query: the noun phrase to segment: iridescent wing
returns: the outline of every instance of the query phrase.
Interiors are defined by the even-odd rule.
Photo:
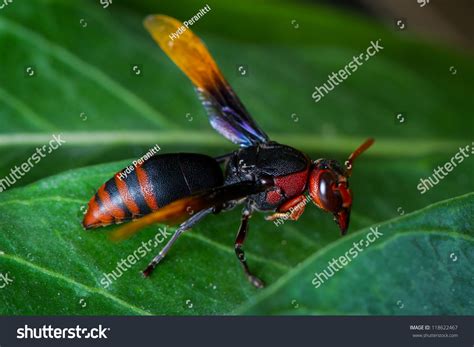
[[[144,25],[161,48],[192,82],[201,101],[208,114],[212,127],[229,140],[244,147],[268,141],[268,136],[260,129],[223,76],[214,60],[201,40],[189,29],[176,19],[163,15],[152,15],[145,18]],[[177,35],[179,29],[182,33]]]

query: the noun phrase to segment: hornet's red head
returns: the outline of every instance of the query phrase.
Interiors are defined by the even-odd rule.
[[[334,160],[320,159],[316,160],[313,164],[309,179],[309,192],[313,201],[317,206],[325,211],[333,213],[334,218],[340,229],[343,236],[348,230],[352,201],[352,195],[349,188],[348,179],[351,175],[353,162],[359,155],[370,147],[374,141],[373,139],[368,139],[351,154],[346,162],[344,167],[338,162]]]

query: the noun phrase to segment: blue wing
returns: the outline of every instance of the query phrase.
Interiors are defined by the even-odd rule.
[[[209,120],[213,128],[222,135],[234,143],[239,145],[245,147],[268,141],[268,137],[257,125],[250,116],[235,94],[232,95],[232,99],[225,99],[220,92],[213,95],[209,92],[201,88],[196,88],[196,91],[209,117]]]

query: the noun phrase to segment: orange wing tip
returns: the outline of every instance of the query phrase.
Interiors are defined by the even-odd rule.
[[[152,31],[154,30],[159,23],[159,19],[161,15],[149,15],[143,20],[143,24],[146,29],[151,32]]]
[[[137,232],[141,229],[141,227],[136,225],[136,224],[140,224],[140,220],[135,220],[137,221],[132,221],[128,224],[119,228],[112,233],[108,237],[111,241],[116,242],[127,239],[128,238]]]
[[[157,14],[159,15],[153,14],[154,15],[149,15],[144,19],[143,24],[146,29],[154,36],[157,34],[167,34],[163,37],[168,37],[168,35],[174,32],[179,28],[185,24],[174,18],[165,15]],[[163,32],[165,29],[171,31],[168,33]]]
[[[188,216],[187,208],[191,207],[193,211],[198,211],[202,209],[199,203],[193,202],[193,198],[188,197],[173,202],[163,207],[158,210],[139,219],[133,221],[114,231],[109,237],[113,241],[120,241],[128,238],[142,229],[150,225],[161,222],[165,222],[172,224],[185,220]]]
[[[160,222],[163,212],[159,210],[155,212],[138,219],[134,220],[127,224],[119,228],[110,234],[109,237],[110,240],[115,242],[124,240],[130,237],[142,229],[152,224]]]
[[[145,26],[158,24],[158,22],[169,21],[174,21],[179,22],[178,20],[166,15],[160,14],[151,14],[147,16],[146,16],[143,22]]]

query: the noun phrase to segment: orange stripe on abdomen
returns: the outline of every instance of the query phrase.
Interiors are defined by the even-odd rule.
[[[99,188],[99,189],[97,193],[102,203],[102,209],[103,209],[110,214],[117,220],[119,221],[124,219],[126,215],[125,211],[119,206],[118,205],[114,203],[109,194],[105,189],[105,184]]]
[[[136,172],[140,188],[145,201],[149,208],[153,211],[159,209],[159,205],[155,198],[154,187],[149,180],[146,170],[140,166],[136,166]]]
[[[133,199],[133,198],[128,189],[128,187],[126,183],[116,176],[114,177],[117,188],[122,199],[122,200],[130,212],[134,215],[140,215],[140,210],[137,204]]]

